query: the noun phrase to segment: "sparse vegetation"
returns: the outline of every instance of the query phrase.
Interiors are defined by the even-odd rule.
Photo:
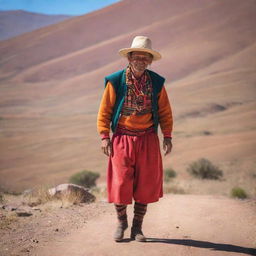
[[[164,172],[164,180],[165,182],[169,182],[173,177],[174,179],[177,175],[175,171],[176,170],[171,169],[173,168],[167,168],[169,169],[165,169]]]
[[[219,179],[223,176],[223,172],[218,167],[214,165],[208,160],[204,158],[203,158],[191,163],[187,169],[188,172],[192,175],[198,178],[205,179],[215,179],[215,180]]]
[[[70,182],[77,185],[83,186],[87,188],[90,188],[96,186],[96,181],[100,176],[100,174],[98,173],[93,172],[85,170],[84,170],[70,177],[69,182]]]
[[[82,202],[84,197],[82,193],[79,191],[71,191],[67,193],[64,193],[60,198],[61,202],[62,200],[62,205],[78,204]]]
[[[40,186],[40,187],[36,189],[28,196],[28,200],[27,204],[32,207],[52,201],[57,201],[57,200],[61,201],[62,206],[66,206],[76,204],[78,204],[82,202],[84,198],[84,195],[80,192],[82,191],[68,191],[64,193],[56,194],[58,195],[52,196],[49,192],[49,188],[46,186]]]
[[[256,178],[256,173],[252,173],[251,177],[252,176],[254,178]]]
[[[27,204],[32,207],[42,204],[43,204],[50,201],[54,199],[49,193],[48,189],[50,189],[46,186],[41,186],[33,190],[32,191],[28,196],[28,202]]]
[[[234,187],[231,191],[231,196],[235,198],[244,199],[248,197],[247,194],[243,188],[238,187]]]
[[[105,198],[103,199],[107,198],[107,190],[106,186],[100,187],[96,186],[98,187],[93,187],[90,191],[96,198],[96,200],[99,200]]]
[[[203,131],[203,135],[210,136],[208,135],[212,135],[212,132],[208,131]]]
[[[11,214],[6,215],[2,215],[0,221],[1,219],[0,224],[0,229],[6,229],[10,227],[8,226],[12,224],[12,223],[17,221],[18,219],[17,214],[14,212],[9,213]]]
[[[2,193],[0,191],[0,202],[1,204],[4,200],[4,197]]]
[[[164,186],[164,193],[169,194],[167,193],[176,194],[184,194],[186,193],[184,189],[175,185],[171,185],[173,186]]]

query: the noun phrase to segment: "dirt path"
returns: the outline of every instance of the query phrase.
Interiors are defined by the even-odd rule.
[[[256,202],[251,200],[241,201],[219,196],[175,195],[170,195],[163,197],[159,202],[148,206],[148,212],[145,218],[143,230],[148,239],[147,243],[140,243],[129,240],[129,236],[130,230],[126,230],[124,242],[118,243],[114,242],[112,238],[113,232],[116,224],[113,206],[107,203],[102,214],[92,219],[82,228],[56,241],[50,241],[38,246],[32,255],[43,256],[86,256],[145,255],[149,256],[154,255],[194,256],[229,255],[256,255],[256,235]],[[128,211],[130,224],[132,216],[132,206],[128,206]]]

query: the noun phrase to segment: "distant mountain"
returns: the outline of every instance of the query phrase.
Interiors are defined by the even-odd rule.
[[[47,15],[38,13],[34,13],[20,10],[14,10],[12,11],[0,11],[0,40],[4,40],[7,39],[23,34],[23,33],[32,31],[37,29],[43,27],[57,23],[69,18],[73,16],[63,15]]]

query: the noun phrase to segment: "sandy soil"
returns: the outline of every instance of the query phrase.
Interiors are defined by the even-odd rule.
[[[173,255],[178,256],[199,255],[256,255],[256,200],[236,200],[221,196],[183,195],[173,195],[169,194],[155,204],[150,204],[144,222],[143,230],[148,239],[146,243],[138,243],[129,239],[130,230],[126,230],[124,241],[120,243],[113,242],[112,236],[116,225],[116,218],[112,205],[102,201],[90,205],[74,206],[70,208],[49,212],[46,218],[36,218],[49,222],[44,225],[40,222],[34,230],[29,232],[32,240],[24,248],[24,243],[10,243],[10,239],[16,242],[20,236],[19,227],[10,234],[9,241],[6,232],[0,235],[5,239],[5,246],[1,246],[3,255],[26,255],[49,256],[55,255],[94,256],[120,255],[121,250],[123,255]],[[132,222],[132,206],[128,207],[129,222]],[[67,232],[55,232],[56,227]],[[30,226],[32,222],[36,223],[31,217]],[[6,245],[10,246],[7,252]],[[36,238],[38,242],[32,241]],[[52,225],[48,225],[50,220]]]

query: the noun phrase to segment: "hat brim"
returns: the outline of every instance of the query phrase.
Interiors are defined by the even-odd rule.
[[[138,51],[139,52],[145,52],[150,53],[153,57],[153,61],[154,61],[158,60],[162,58],[161,54],[156,51],[150,49],[144,48],[124,48],[119,50],[119,55],[121,55],[123,57],[127,57],[127,54],[130,52]]]

